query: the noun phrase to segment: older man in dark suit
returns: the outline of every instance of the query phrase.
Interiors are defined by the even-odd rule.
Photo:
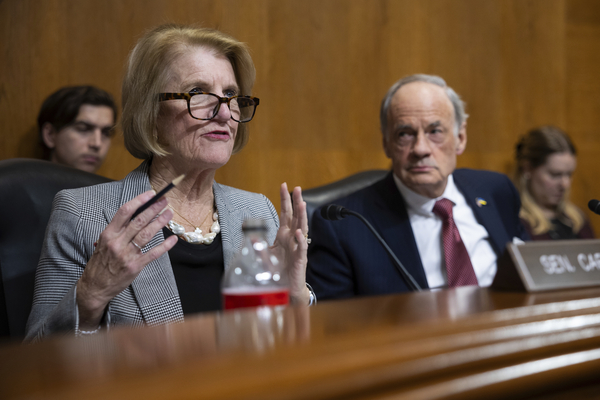
[[[493,172],[462,169],[456,170],[456,159],[465,149],[467,140],[465,107],[457,94],[439,76],[413,75],[402,79],[391,87],[383,101],[380,115],[384,151],[393,163],[392,171],[383,180],[335,202],[365,216],[383,237],[408,271],[423,289],[469,285],[489,286],[495,276],[497,258],[503,251],[507,242],[525,239],[526,235],[519,221],[520,200],[517,191],[505,175]],[[317,211],[312,221],[312,244],[309,249],[308,281],[313,287],[319,299],[325,299],[404,292],[410,288],[383,248],[361,222],[354,218],[337,221],[325,221]]]

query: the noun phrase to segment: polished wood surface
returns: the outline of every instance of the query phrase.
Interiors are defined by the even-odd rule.
[[[6,344],[0,347],[0,398],[97,399],[195,399],[200,398],[223,399],[388,399],[569,398],[598,398],[600,391],[596,374],[600,365],[600,289],[553,292],[532,295],[466,287],[450,290],[329,302],[312,307],[266,308],[201,315],[187,319],[185,323],[159,327],[114,329],[110,332],[80,339],[58,337],[34,345]]]
[[[390,167],[381,147],[378,117],[379,104],[389,86],[402,76],[414,73],[441,74],[465,99],[469,115],[467,150],[459,159],[459,166],[511,173],[514,144],[525,131],[539,124],[556,124],[571,134],[579,149],[578,165],[572,190],[574,202],[583,209],[589,199],[600,197],[596,183],[600,140],[595,128],[600,125],[600,76],[597,72],[600,50],[600,0],[220,0],[2,0],[0,8],[0,158],[37,156],[36,116],[43,99],[62,85],[95,84],[120,97],[120,85],[125,58],[137,39],[147,29],[163,22],[195,23],[224,30],[250,45],[258,74],[254,94],[262,99],[252,124],[249,146],[218,172],[217,179],[224,184],[265,194],[278,206],[278,187],[282,181],[308,188],[328,183],[362,170]],[[125,151],[121,137],[117,137],[100,174],[119,180],[139,163]],[[600,233],[600,218],[591,219]]]

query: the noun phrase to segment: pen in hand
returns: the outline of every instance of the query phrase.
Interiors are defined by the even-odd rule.
[[[185,178],[185,173],[176,178],[169,184],[148,201],[138,208],[134,213],[131,218],[132,220],[137,216],[159,200],[163,196],[169,191],[181,182]]]

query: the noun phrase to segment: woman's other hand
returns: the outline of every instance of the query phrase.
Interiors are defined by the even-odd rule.
[[[127,288],[145,266],[172,248],[177,243],[177,236],[173,235],[157,246],[144,253],[140,250],[151,241],[156,233],[166,225],[173,215],[171,210],[167,209],[156,217],[167,205],[167,200],[163,197],[131,221],[131,217],[138,208],[154,196],[154,191],[148,191],[138,196],[122,206],[117,212],[112,220],[101,234],[97,241],[95,250],[77,284],[77,303],[79,314],[79,330],[94,330],[99,326],[102,316],[107,305],[114,297]]]
[[[308,228],[308,223],[306,209],[306,203],[303,201],[300,187],[295,187],[292,194],[293,198],[293,203],[286,184],[287,183],[283,183],[280,190],[281,206],[280,226],[273,246],[273,250],[286,264],[288,268],[290,287],[290,299],[292,304],[309,304],[310,294],[305,282],[306,278],[307,256],[308,242],[307,244]]]

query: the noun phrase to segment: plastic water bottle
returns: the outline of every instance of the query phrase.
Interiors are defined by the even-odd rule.
[[[249,219],[244,222],[242,229],[245,237],[243,247],[229,268],[225,273],[222,284],[222,290],[224,309],[230,309],[250,307],[287,305],[289,301],[289,285],[287,275],[282,262],[270,251],[266,236],[266,227],[264,221],[255,219]]]

